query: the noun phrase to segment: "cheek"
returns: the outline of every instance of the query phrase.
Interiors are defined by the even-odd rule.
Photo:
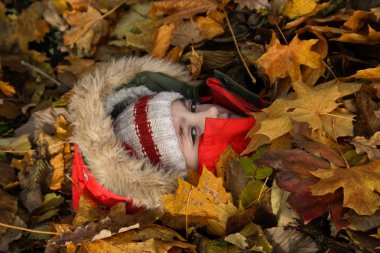
[[[183,152],[187,167],[194,169],[197,169],[198,167],[198,147],[196,146],[187,146],[187,147],[183,149]]]

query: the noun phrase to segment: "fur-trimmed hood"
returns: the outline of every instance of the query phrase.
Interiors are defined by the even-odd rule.
[[[74,88],[69,107],[70,116],[74,125],[74,131],[71,141],[79,146],[81,152],[85,162],[91,173],[101,185],[110,191],[118,195],[133,198],[134,205],[149,208],[155,208],[161,205],[160,195],[174,191],[179,177],[184,177],[177,171],[173,172],[169,169],[161,169],[153,165],[147,160],[138,160],[124,149],[121,141],[116,138],[113,129],[113,121],[109,115],[110,106],[108,101],[109,96],[113,94],[114,89],[129,82],[139,73],[144,71],[159,72],[190,84],[190,76],[183,66],[165,61],[145,57],[141,58],[133,57],[131,58],[122,58],[102,65],[79,81]]]

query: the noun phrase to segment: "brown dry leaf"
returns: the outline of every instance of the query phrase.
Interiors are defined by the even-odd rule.
[[[53,168],[54,170],[52,179],[49,188],[52,190],[60,190],[61,188],[61,186],[64,181],[65,177],[64,170],[64,162],[63,155],[64,154],[60,153],[50,160],[50,164]]]
[[[348,136],[353,135],[353,126],[352,124],[353,114],[340,112],[338,109],[339,104],[335,101],[339,98],[354,92],[360,89],[361,84],[357,83],[339,83],[334,81],[319,85],[315,87],[310,87],[298,81],[293,83],[293,87],[297,96],[294,100],[294,94],[290,94],[287,99],[278,99],[273,102],[271,106],[262,110],[268,117],[260,122],[260,126],[259,130],[253,128],[248,134],[253,140],[261,135],[267,136],[271,141],[289,132],[292,128],[292,120],[300,122],[307,122],[312,131],[319,130],[323,130],[329,137]],[[244,153],[248,153],[254,151],[253,147],[258,146],[249,144]]]
[[[380,190],[380,160],[376,160],[367,164],[350,168],[341,169],[343,168],[320,169],[316,171],[310,171],[312,174],[321,179],[317,183],[311,186],[311,193],[316,196],[321,196],[329,193],[333,193],[340,188],[343,188],[344,199],[343,202],[343,207],[347,207],[353,209],[358,215],[372,215],[379,209],[380,203],[380,197],[378,193]]]
[[[363,79],[380,79],[380,67],[376,67],[374,68],[370,68],[362,70],[357,71],[355,74],[350,76],[350,77],[354,78]]]
[[[16,93],[16,92],[15,88],[11,85],[10,86],[9,82],[5,82],[0,80],[0,89],[3,93],[5,96],[9,97],[13,97]]]
[[[50,30],[49,24],[45,21],[43,17],[43,13],[46,7],[44,2],[36,2],[32,4],[21,13],[17,20],[17,25],[15,31],[11,36],[11,39],[16,38],[18,42],[19,47],[22,52],[28,52],[28,42],[35,41],[39,43],[43,41],[45,34],[49,32]]]
[[[100,205],[88,197],[87,198],[86,194],[82,194],[80,197],[78,210],[74,218],[72,223],[74,227],[78,227],[88,222],[92,221],[96,219],[100,219],[105,217],[105,214],[99,206]]]
[[[318,42],[318,39],[304,40],[300,40],[297,35],[292,40],[289,45],[281,45],[273,32],[271,41],[268,46],[267,50],[256,62],[259,69],[269,77],[270,84],[272,84],[279,78],[290,77],[292,81],[297,81],[302,76],[301,65],[305,65],[313,69],[319,69],[323,67],[321,63],[321,54],[311,50],[312,46]]]
[[[76,47],[78,56],[90,56],[94,51],[94,47],[99,41],[108,31],[108,23],[103,17],[99,11],[89,5],[86,12],[71,11],[71,12],[66,11],[64,14],[64,17],[71,27],[64,35],[64,44],[73,49],[75,45]]]
[[[168,228],[156,225],[152,225],[147,227],[135,229],[116,234],[108,238],[100,240],[96,240],[92,242],[88,241],[84,241],[84,249],[90,253],[104,253],[105,248],[108,252],[121,252],[125,253],[146,252],[155,252],[160,253],[171,252],[176,249],[196,253],[196,246],[186,242],[182,236],[174,231]]]
[[[173,30],[175,29],[175,25],[173,24],[166,24],[168,25],[163,25],[159,27],[155,41],[152,49],[150,53],[152,57],[164,58],[168,49],[169,48]]]
[[[189,21],[181,21],[177,24],[175,29],[172,34],[172,37],[171,44],[175,46],[183,48],[190,44],[194,44],[202,41],[207,38],[205,34],[202,31],[198,30],[196,24],[191,20]]]
[[[330,2],[320,4],[319,5],[317,0],[291,0],[287,2],[282,11],[282,14],[292,19],[302,16],[308,16],[313,15],[320,10],[328,6]]]
[[[71,55],[68,56],[64,58],[72,64],[70,65],[59,65],[58,64],[57,69],[59,73],[69,72],[73,74],[78,78],[82,75],[91,70],[95,65],[95,61],[92,59],[81,59]]]
[[[161,1],[156,1],[151,4],[150,14],[158,16],[165,15],[165,14],[170,15],[160,20],[164,23],[170,23],[175,22],[179,20],[193,17],[196,14],[208,11],[215,10],[218,6],[217,1],[207,0],[196,0],[198,1],[190,0],[165,0]]]
[[[362,136],[357,136],[353,139],[352,143],[355,147],[356,153],[359,154],[367,153],[369,159],[371,160],[375,160],[380,159],[380,149],[376,148],[380,145],[380,131],[378,132],[377,132],[372,136],[368,139]]]
[[[194,78],[200,74],[202,65],[203,63],[203,55],[194,50],[194,48],[192,48],[192,50],[189,56],[189,59],[191,63],[187,67]]]
[[[224,17],[225,16],[223,13],[216,10],[215,10],[208,12],[206,17],[200,16],[195,19],[195,22],[197,26],[197,28],[205,33],[208,39],[212,39],[224,33],[224,27],[223,23]]]
[[[239,154],[230,146],[228,146],[226,150],[220,155],[219,161],[215,164],[216,172],[217,176],[223,179],[225,179],[225,176],[227,172],[230,168],[230,161],[234,160],[239,158]]]

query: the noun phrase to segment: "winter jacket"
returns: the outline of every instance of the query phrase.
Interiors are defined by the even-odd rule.
[[[105,207],[109,207],[121,201],[127,202],[127,211],[134,212],[139,207],[152,208],[161,207],[160,195],[174,191],[179,177],[186,177],[168,169],[153,166],[148,160],[137,160],[132,154],[127,152],[120,141],[116,139],[112,127],[112,118],[107,113],[111,98],[111,105],[116,103],[120,100],[114,91],[126,86],[132,88],[132,92],[126,96],[140,94],[139,85],[143,85],[155,92],[171,90],[181,93],[184,97],[197,100],[197,91],[190,81],[190,77],[183,67],[168,62],[144,57],[146,58],[124,58],[104,65],[79,81],[75,87],[69,108],[75,129],[72,141],[76,144],[74,153],[73,172],[73,208],[77,210],[80,196],[84,193]],[[215,174],[215,165],[223,151],[230,145],[239,153],[244,150],[249,141],[246,134],[255,123],[255,119],[251,117],[239,119],[207,119],[204,134],[200,137],[199,152],[199,173],[204,165]],[[223,106],[239,114],[247,116],[250,112],[258,110],[266,105],[265,101],[234,82],[226,76],[218,72],[215,78],[209,78],[206,82],[210,89],[212,102]],[[203,101],[208,100],[203,96]]]

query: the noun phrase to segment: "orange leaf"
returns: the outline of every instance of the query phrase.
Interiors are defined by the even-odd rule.
[[[0,80],[0,89],[3,93],[5,95],[8,97],[13,97],[16,93],[15,88],[8,83],[10,82],[4,82]]]
[[[154,57],[164,58],[168,49],[169,48],[173,30],[175,29],[175,25],[173,24],[169,24],[165,25],[162,25],[158,30],[157,36],[156,37],[155,42],[151,51],[150,54]]]
[[[380,79],[380,67],[376,67],[374,68],[370,68],[362,70],[357,71],[354,75],[353,75],[349,77],[364,79]]]
[[[64,181],[65,176],[64,175],[64,162],[63,155],[62,153],[58,153],[54,158],[50,160],[50,165],[54,168],[53,177],[50,184],[50,189],[53,190],[57,190],[61,189],[61,186]]]
[[[206,17],[200,16],[195,19],[196,24],[198,29],[203,31],[209,39],[211,39],[215,37],[224,33],[224,28],[223,23],[224,15],[223,13],[216,10],[209,12]]]
[[[352,31],[356,32],[365,25],[366,25],[366,21],[371,14],[371,13],[366,11],[358,10],[359,11],[354,11],[352,15],[342,26]]]
[[[292,40],[289,45],[282,45],[273,33],[272,39],[266,51],[256,62],[260,70],[264,72],[269,78],[271,85],[275,82],[277,78],[284,78],[289,76],[293,82],[301,78],[301,65],[305,65],[314,69],[318,69],[322,67],[321,60],[321,55],[311,50],[311,47],[318,42],[318,39],[304,40],[300,40],[297,35]]]
[[[311,191],[313,195],[320,196],[330,193],[333,193],[340,188],[343,188],[344,199],[343,202],[343,207],[353,208],[359,215],[373,215],[380,208],[380,195],[378,194],[380,191],[380,160],[376,160],[367,164],[351,168],[341,169],[343,168],[321,169],[309,172],[322,180],[311,186]]]

